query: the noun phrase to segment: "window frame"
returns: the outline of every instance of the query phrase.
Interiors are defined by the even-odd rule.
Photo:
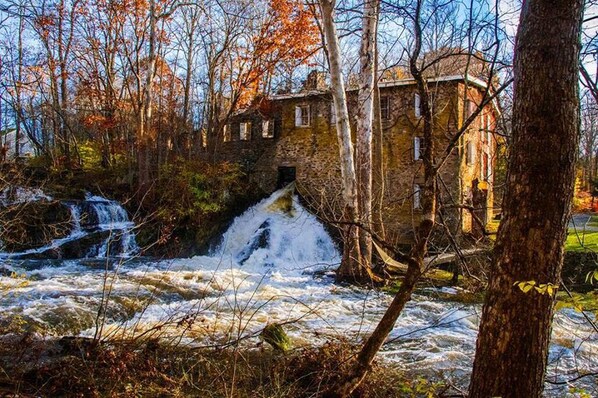
[[[423,136],[414,136],[413,139],[413,157],[414,161],[424,160],[423,159],[423,158],[426,146],[425,145],[425,141]]]
[[[308,104],[295,105],[295,127],[311,127],[311,106],[312,105]],[[303,114],[305,110],[305,115]]]
[[[415,183],[412,188],[413,192],[412,193],[412,208],[415,210],[421,210],[422,206],[421,205],[421,187],[419,184]]]
[[[250,141],[251,139],[251,122],[247,121],[243,122],[239,122],[239,137],[240,141]]]
[[[386,95],[382,96],[380,96],[380,110],[381,120],[383,121],[387,121],[391,119],[391,105],[390,96]]]
[[[274,138],[274,121],[269,119],[266,119],[262,120],[262,138],[266,139],[270,139]]]
[[[466,153],[466,164],[467,166],[471,166],[475,164],[476,152],[475,144],[473,140],[471,139],[466,141],[466,147],[465,149]]]

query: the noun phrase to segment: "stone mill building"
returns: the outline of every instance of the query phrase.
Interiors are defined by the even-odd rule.
[[[333,217],[341,199],[339,155],[334,110],[331,96],[322,74],[312,71],[300,92],[274,95],[232,116],[212,146],[204,148],[205,153],[218,159],[243,163],[257,186],[270,192],[294,180],[298,190],[314,210],[327,217]],[[422,181],[423,169],[421,157],[424,145],[419,97],[414,80],[409,78],[383,78],[379,83],[382,132],[374,137],[374,187],[387,238],[392,241],[406,243],[412,238],[414,225],[420,214],[419,185]],[[492,102],[483,108],[448,157],[441,170],[439,182],[439,207],[443,220],[453,233],[475,233],[478,226],[471,214],[483,221],[488,221],[492,214],[494,170],[497,144],[496,125],[499,109],[496,103]],[[464,74],[445,74],[428,80],[432,105],[435,145],[438,151],[443,151],[451,138],[481,102],[487,82]],[[350,121],[354,132],[357,95],[357,89],[348,89]]]

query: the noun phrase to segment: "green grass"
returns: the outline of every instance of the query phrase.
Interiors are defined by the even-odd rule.
[[[583,231],[579,230],[575,231],[575,229],[569,229],[569,233],[566,241],[565,248],[566,251],[584,251],[589,250],[594,251],[598,251],[598,231]]]
[[[591,217],[588,223],[587,222],[587,226],[594,227],[598,227],[598,216],[591,216]]]
[[[598,251],[598,231],[583,231],[583,227],[578,227],[577,229],[573,228],[569,228],[567,239],[565,245],[565,251]],[[500,221],[494,220],[487,224],[486,229],[491,232],[496,232]],[[586,225],[588,227],[598,227],[598,216],[592,216],[590,220]],[[489,237],[493,240],[496,238],[494,234]]]

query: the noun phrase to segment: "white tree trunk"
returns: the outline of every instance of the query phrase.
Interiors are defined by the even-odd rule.
[[[333,19],[335,0],[321,0],[319,1],[331,79],[331,93],[333,98],[336,116],[336,124],[340,154],[343,194],[346,215],[350,224],[347,228],[344,241],[344,249],[342,262],[337,274],[337,278],[356,281],[365,281],[368,272],[361,265],[361,257],[359,245],[359,228],[355,225],[358,221],[357,180],[354,162],[354,150],[351,138],[351,132],[348,113],[346,93],[341,71],[341,64],[340,49],[338,37]]]
[[[357,143],[357,151],[356,155],[359,202],[359,213],[361,222],[370,232],[372,228],[372,144],[373,122],[374,94],[376,44],[379,0],[367,0],[364,4],[360,53],[360,67],[358,101],[358,118],[356,139]],[[372,246],[370,233],[360,230],[360,244],[362,259],[369,266],[371,259]]]

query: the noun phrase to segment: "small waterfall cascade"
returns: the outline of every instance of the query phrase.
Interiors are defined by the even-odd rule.
[[[85,257],[131,256],[139,251],[133,230],[135,224],[130,220],[126,211],[118,202],[98,196],[94,196],[87,194],[85,200],[71,205],[72,220],[76,220],[74,232],[78,227],[89,234],[97,233],[102,236],[103,241],[99,244],[91,246]]]
[[[294,270],[305,272],[310,269],[338,263],[340,259],[340,255],[333,241],[321,223],[301,205],[299,199],[294,192],[294,183],[275,192],[269,197],[248,209],[241,215],[235,219],[223,237],[219,248],[212,254],[228,258],[245,268],[261,268],[265,266],[288,273]]]
[[[66,259],[89,258],[122,257],[130,257],[139,251],[134,232],[135,224],[130,220],[126,211],[118,202],[101,197],[87,194],[85,200],[70,200],[61,202],[70,210],[70,219],[71,229],[69,235],[63,238],[53,240],[44,246],[16,253],[0,253],[0,258],[27,259]]]

